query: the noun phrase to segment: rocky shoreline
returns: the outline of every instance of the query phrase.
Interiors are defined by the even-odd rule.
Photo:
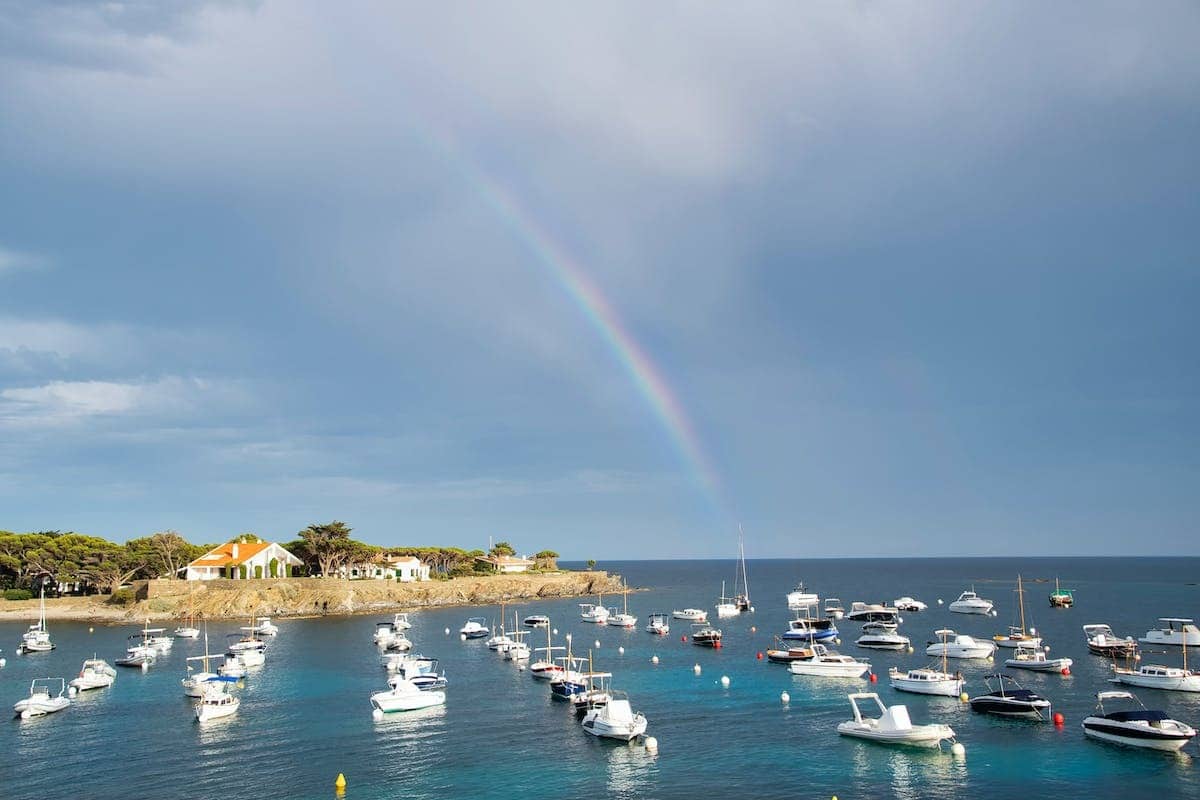
[[[464,577],[415,583],[400,583],[389,581],[304,578],[206,581],[154,580],[134,585],[138,600],[128,605],[111,604],[106,596],[51,598],[46,601],[47,619],[123,623],[131,621],[181,619],[192,609],[196,617],[206,619],[238,619],[257,615],[279,617],[362,614],[448,606],[482,605],[617,592],[621,587],[621,578],[602,571],[560,572]],[[37,620],[38,600],[0,601],[0,621]]]

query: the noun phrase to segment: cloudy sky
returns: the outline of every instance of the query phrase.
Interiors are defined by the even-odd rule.
[[[241,2],[0,3],[0,530],[72,529],[121,540],[170,527],[200,542],[248,531],[286,539],[308,523],[342,518],[367,542],[485,546],[490,536],[579,558],[732,556],[740,521],[750,556],[1198,553],[1200,370],[1200,8],[1193,3],[816,4]]]

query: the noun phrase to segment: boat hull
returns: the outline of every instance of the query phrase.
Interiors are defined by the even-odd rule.
[[[963,680],[954,678],[934,679],[924,679],[910,678],[900,675],[892,675],[891,680],[891,686],[898,691],[935,696],[958,697],[962,694]]]
[[[870,665],[865,663],[830,663],[799,661],[793,661],[789,666],[791,673],[797,675],[844,678],[860,678],[870,670]]]
[[[1176,676],[1161,676],[1141,675],[1137,673],[1127,673],[1117,672],[1112,682],[1133,686],[1171,691],[1179,691],[1196,693],[1200,691],[1200,675]]]
[[[1050,706],[1049,702],[1043,701],[1034,704],[1019,702],[985,695],[970,699],[970,704],[972,711],[1006,717],[1038,719],[1043,718],[1043,712],[1049,712]]]
[[[414,693],[403,693],[381,692],[371,696],[372,705],[385,713],[392,713],[417,710],[445,703],[445,693],[441,691],[419,691]]]
[[[1121,726],[1112,725],[1104,720],[1095,721],[1095,718],[1087,718],[1082,725],[1086,737],[1118,745],[1171,752],[1176,752],[1183,748],[1193,737],[1181,733],[1177,734],[1150,730],[1144,731],[1134,730]]]
[[[236,714],[240,706],[240,700],[234,698],[233,702],[216,704],[212,703],[198,703],[195,713],[198,722],[205,722],[217,719],[228,717]]]
[[[1070,658],[1058,658],[1057,659],[1033,660],[1005,659],[1005,666],[1009,668],[1040,672],[1061,672],[1065,669],[1069,669],[1073,662]]]
[[[886,745],[933,749],[940,748],[941,742],[953,739],[955,733],[948,726],[940,725],[916,726],[907,731],[895,732],[880,731],[868,725],[851,720],[838,725],[838,734]]]

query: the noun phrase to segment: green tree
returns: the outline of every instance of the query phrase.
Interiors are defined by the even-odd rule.
[[[489,555],[496,556],[514,556],[516,552],[512,545],[506,541],[501,541],[494,545],[489,552]]]
[[[149,537],[129,540],[125,546],[132,551],[142,553],[147,565],[147,577],[158,577],[177,578],[184,567],[204,553],[208,549],[190,543],[175,531],[156,532]]]
[[[269,574],[272,579],[278,577],[278,570],[279,562],[277,558],[272,558],[269,562]]]
[[[595,559],[590,559],[586,562],[587,564],[587,568],[589,571],[595,569],[597,563]]]
[[[556,561],[559,556],[557,552],[548,549],[537,552],[534,557],[535,565],[538,569],[545,569],[552,570],[557,569],[557,565]]]
[[[303,544],[303,549],[315,562],[321,574],[328,577],[334,574],[354,550],[350,537],[351,529],[344,523],[336,520],[329,523],[310,525],[299,533],[299,537]]]

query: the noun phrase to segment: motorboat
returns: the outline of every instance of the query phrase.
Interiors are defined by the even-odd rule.
[[[1009,668],[1041,672],[1054,672],[1067,674],[1073,663],[1072,659],[1064,657],[1052,658],[1041,648],[1021,646],[1017,648],[1012,657],[1005,660],[1005,666]]]
[[[901,621],[898,609],[880,604],[869,604],[864,602],[854,601],[849,612],[845,614],[845,618],[851,621],[862,622],[892,622],[897,624]]]
[[[670,633],[669,619],[669,615],[662,612],[657,612],[649,615],[648,621],[644,629],[647,632],[658,635],[666,635]]]
[[[204,655],[188,657],[187,662],[197,661],[201,662],[201,669],[197,672],[188,662],[186,676],[180,681],[185,696],[196,698],[202,698],[209,679],[218,676],[213,670],[212,661],[219,658],[223,663],[225,656],[218,654],[209,653],[209,640],[206,622],[204,636]]]
[[[894,600],[892,605],[900,611],[905,612],[919,612],[927,610],[927,604],[908,596],[904,596]]]
[[[906,671],[893,666],[889,671],[891,686],[898,691],[930,695],[957,697],[962,693],[964,681],[961,673],[951,674],[942,670],[927,668],[910,669]]]
[[[523,623],[526,627],[538,628],[539,627],[548,627],[549,623],[549,617],[545,615],[530,615],[524,618]]]
[[[174,637],[166,634],[165,628],[150,628],[148,617],[140,634],[144,645],[154,648],[164,654],[173,647],[174,641]]]
[[[1035,718],[1041,720],[1051,718],[1051,705],[1050,701],[1021,686],[1010,676],[1000,673],[985,676],[988,691],[969,700],[972,711],[1008,717]]]
[[[579,604],[581,620],[588,623],[603,625],[606,624],[609,614],[608,609],[603,606],[603,595],[598,593],[598,601],[596,604],[586,603]]]
[[[257,617],[251,628],[254,633],[258,635],[274,636],[279,633],[279,628],[272,622],[270,617]]]
[[[930,656],[963,659],[985,659],[992,656],[997,648],[993,642],[982,640],[977,640],[968,635],[958,634],[948,629],[942,629],[934,633],[940,637],[941,641],[929,643],[925,653]]]
[[[560,700],[570,700],[575,696],[588,690],[589,686],[582,671],[583,659],[572,656],[569,648],[566,656],[556,660],[562,665],[561,670],[551,678],[549,686],[552,698]]]
[[[1128,746],[1170,751],[1178,751],[1197,735],[1197,731],[1189,725],[1169,718],[1164,711],[1147,709],[1132,693],[1124,691],[1104,691],[1097,694],[1097,707],[1093,714],[1083,720],[1082,725],[1085,735],[1094,739]],[[1104,701],[1127,700],[1139,707],[1109,713],[1105,708]]]
[[[1138,639],[1143,644],[1163,646],[1181,646],[1200,647],[1200,629],[1194,624],[1192,619],[1178,618],[1160,618],[1159,622],[1165,624],[1158,629],[1150,629],[1145,636]]]
[[[247,673],[247,669],[248,665],[243,661],[241,654],[226,654],[222,663],[217,671],[219,676],[237,679],[244,678]]]
[[[807,591],[804,586],[803,582],[799,582],[793,590],[786,595],[787,605],[790,610],[802,610],[815,606],[819,604],[819,597],[817,593]]]
[[[173,634],[175,638],[190,639],[197,639],[200,635],[200,630],[196,628],[188,626],[181,626],[174,629]]]
[[[1139,687],[1173,691],[1200,692],[1200,675],[1187,669],[1157,665],[1142,664],[1136,668],[1119,667],[1114,664],[1111,682]]]
[[[501,620],[498,633],[493,627],[492,634],[485,643],[488,649],[495,651],[502,651],[512,644],[513,640],[506,634],[503,622],[503,613],[502,611]]]
[[[265,652],[266,644],[262,639],[258,638],[258,635],[253,626],[242,626],[243,634],[229,634],[226,636],[227,640],[233,640],[227,646],[228,651],[232,653],[255,651]]]
[[[392,652],[406,652],[412,649],[414,643],[406,637],[403,633],[394,633],[393,637],[385,644],[385,650]]]
[[[376,622],[375,631],[373,635],[373,642],[377,645],[385,647],[396,636],[396,629],[391,621]]]
[[[629,591],[627,587],[622,591],[624,602],[622,612],[617,612],[615,608],[610,610],[610,613],[606,621],[606,625],[622,628],[631,628],[635,627],[638,619],[635,615],[628,614],[628,595]]]
[[[445,703],[446,695],[443,690],[436,690],[424,691],[411,680],[403,679],[397,681],[386,691],[379,692],[371,695],[370,700],[373,707],[385,713],[412,711]]]
[[[869,649],[890,650],[907,650],[911,643],[908,637],[898,634],[895,630],[879,629],[868,630],[864,625],[864,634],[855,641],[856,646]]]
[[[829,619],[838,620],[842,619],[845,614],[845,610],[839,598],[827,598],[823,607],[824,616]]]
[[[141,668],[149,666],[155,663],[160,652],[157,648],[147,643],[143,638],[142,634],[133,634],[127,637],[130,640],[137,640],[142,643],[128,647],[125,656],[114,660],[114,664],[118,666]]]
[[[1030,629],[1027,633],[1023,597],[1023,585],[1020,574],[1018,575],[1017,588],[1020,626],[1010,626],[1007,634],[1000,634],[993,637],[993,641],[998,647],[1011,648],[1038,648],[1041,644],[1041,639],[1036,636],[1036,630]]]
[[[858,661],[853,657],[830,651],[822,644],[812,644],[812,657],[793,660],[788,664],[791,674],[813,676],[858,678],[868,673],[871,668],[870,662]]]
[[[789,621],[789,629],[780,636],[783,640],[818,641],[824,641],[836,638],[839,632],[835,625],[833,620],[822,618],[799,618]]]
[[[443,690],[448,686],[448,681],[444,673],[439,671],[437,659],[422,658],[420,659],[409,659],[402,663],[394,674],[389,677],[388,682],[389,686],[394,688],[398,682],[406,680],[411,681],[420,691],[436,691]]]
[[[803,659],[812,658],[814,654],[812,648],[804,646],[783,648],[780,637],[776,637],[775,641],[776,647],[767,650],[766,653],[767,660],[772,663],[788,664],[794,661]]]
[[[487,619],[480,617],[475,617],[468,620],[460,629],[460,634],[467,639],[476,639],[488,637],[491,632],[487,625]]]
[[[66,709],[71,704],[71,700],[66,696],[66,681],[62,678],[35,678],[31,683],[29,696],[17,702],[14,706],[14,715],[22,719],[50,714]]]
[[[1055,578],[1055,590],[1049,593],[1048,598],[1050,606],[1056,608],[1069,608],[1074,605],[1073,589],[1061,589],[1058,577]]]
[[[393,616],[392,626],[394,629],[400,631],[412,629],[412,623],[407,612],[398,612]]]
[[[938,723],[913,725],[905,705],[884,706],[877,693],[855,693],[848,695],[855,718],[838,724],[837,729],[840,735],[860,738],[884,744],[931,748],[940,748],[943,741],[954,742],[956,734],[950,726]],[[859,706],[859,701],[872,701],[878,707],[879,717],[865,717]]]
[[[27,653],[46,652],[54,649],[56,645],[51,640],[46,622],[45,611],[45,584],[41,587],[39,619],[37,623],[30,625],[23,635],[16,651],[18,655]]]
[[[384,658],[384,667],[389,673],[404,672],[411,674],[422,674],[436,671],[438,660],[418,654],[403,653],[390,655]]]
[[[218,675],[207,679],[204,684],[203,692],[194,708],[195,716],[198,722],[204,722],[236,714],[240,706],[240,699],[235,695],[228,692],[227,687],[229,683],[236,683],[236,678],[222,676]]]
[[[949,610],[954,613],[986,615],[991,613],[995,604],[989,600],[982,598],[972,589],[962,592],[958,598],[949,604]]]
[[[556,651],[566,651],[566,646],[552,646],[551,631],[548,625],[546,629],[547,643],[545,647],[536,648],[535,652],[544,653],[544,656],[529,664],[529,671],[532,677],[539,680],[552,680],[564,670],[557,662],[553,654]]]
[[[112,685],[116,677],[116,670],[103,659],[93,656],[93,658],[83,661],[79,674],[69,682],[69,686],[78,691],[85,691],[107,687]]]
[[[1110,626],[1106,624],[1090,624],[1082,626],[1089,651],[1094,654],[1110,658],[1131,658],[1138,652],[1138,643],[1131,637],[1127,636],[1123,638],[1114,634]]]
[[[528,660],[531,656],[531,650],[528,644],[524,641],[524,637],[530,633],[527,631],[515,631],[510,635],[512,641],[503,651],[504,659],[516,662]]]
[[[722,633],[720,629],[712,627],[705,623],[703,624],[697,623],[693,625],[693,630],[691,636],[691,641],[694,645],[719,649],[721,646]]]
[[[581,723],[583,730],[595,736],[616,739],[627,742],[644,734],[648,724],[644,714],[633,710],[627,695],[623,692],[613,690],[600,704],[592,704],[587,710]]]
[[[707,612],[701,609],[691,608],[686,608],[681,610],[677,609],[672,611],[672,618],[692,622],[700,622],[702,623],[707,621]]]

